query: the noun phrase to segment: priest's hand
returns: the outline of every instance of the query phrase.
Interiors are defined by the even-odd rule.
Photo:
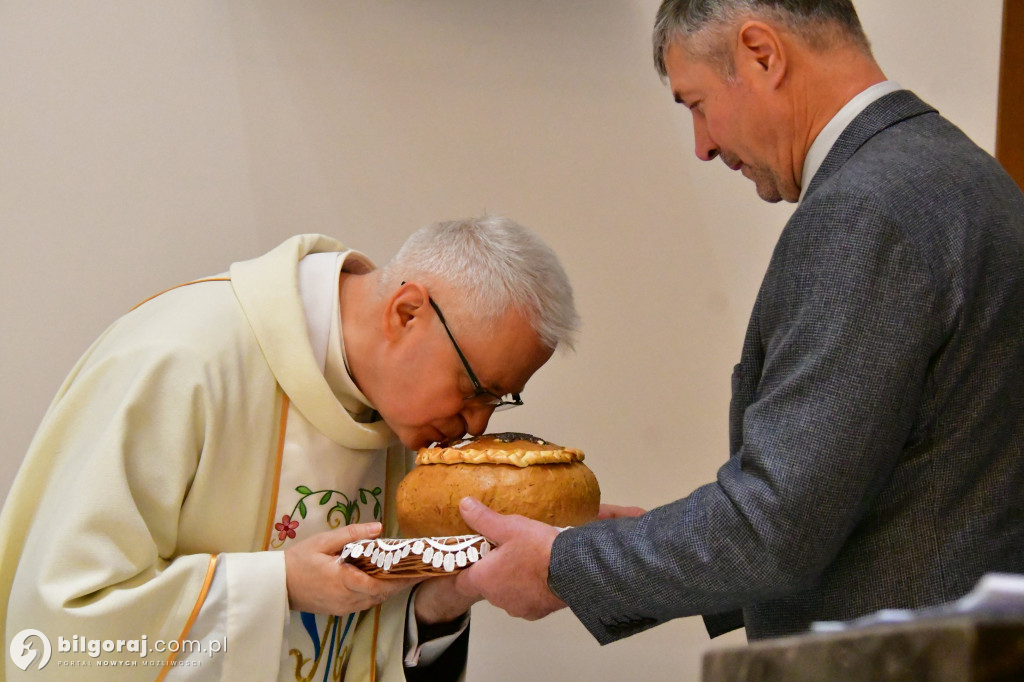
[[[567,605],[550,592],[547,581],[552,544],[559,531],[555,527],[517,515],[503,515],[495,512],[473,498],[463,498],[460,504],[460,512],[468,525],[497,544],[495,549],[456,577],[456,586],[463,595],[481,597],[513,616],[535,621]]]
[[[643,509],[633,506],[623,506],[608,504],[601,504],[599,510],[598,519],[609,519],[641,516],[647,511]]]
[[[464,594],[458,590],[455,576],[432,578],[423,582],[416,590],[414,603],[415,615],[418,625],[433,625],[454,621],[468,611],[473,604],[481,600],[482,596]]]
[[[288,596],[291,609],[313,613],[341,615],[362,611],[381,603],[394,593],[421,582],[423,578],[381,580],[373,578],[351,565],[337,562],[337,558],[344,546],[350,542],[377,537],[381,531],[381,523],[374,522],[346,526],[316,535],[296,543],[284,550]]]

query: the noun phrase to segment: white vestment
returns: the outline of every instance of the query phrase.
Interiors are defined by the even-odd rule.
[[[282,552],[277,551],[315,531],[383,515],[386,536],[398,533],[390,500],[411,459],[382,421],[362,422],[372,411],[351,380],[328,383],[310,341],[298,283],[298,262],[309,253],[345,250],[341,244],[316,234],[292,238],[264,256],[232,265],[229,276],[198,281],[152,298],[117,321],[96,341],[70,373],[43,420],[0,515],[0,626],[5,626],[4,644],[26,627],[45,633],[53,647],[53,659],[45,669],[23,672],[7,657],[8,678],[101,680],[158,678],[162,662],[190,658],[152,651],[154,643],[186,640],[194,623],[220,622],[223,651],[215,653],[220,678],[234,680],[273,680],[286,671],[281,656],[297,665],[291,678],[367,680],[375,658],[379,680],[403,680],[402,651],[408,593],[385,601],[378,624],[372,610],[350,618],[305,617],[289,613]],[[58,638],[77,643],[143,639],[149,654],[58,650]],[[204,602],[216,573],[222,599]],[[134,660],[137,665],[109,667],[102,662]]]

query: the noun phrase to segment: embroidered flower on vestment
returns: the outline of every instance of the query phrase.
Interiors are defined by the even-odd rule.
[[[282,518],[281,522],[275,523],[275,528],[278,532],[278,540],[283,541],[287,538],[296,538],[296,533],[295,528],[299,526],[299,521],[291,519],[290,515],[285,514]]]

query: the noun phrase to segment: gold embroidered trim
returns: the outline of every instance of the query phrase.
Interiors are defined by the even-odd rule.
[[[230,278],[226,277],[212,277],[179,284],[168,288],[153,295],[148,297],[131,308],[132,311],[150,301],[166,293],[182,287],[200,283],[211,282],[230,282]]]
[[[271,490],[271,497],[268,507],[268,516],[262,548],[264,550],[268,550],[276,518],[276,505],[281,473],[289,406],[290,402],[287,394],[282,393],[282,406],[280,415],[278,440],[276,452],[274,477]]]
[[[202,588],[191,613],[182,631],[177,640],[178,647],[167,657],[165,666],[158,677],[156,682],[162,682],[171,669],[171,664],[174,660],[181,649],[182,642],[189,632],[199,614],[204,603],[212,582],[216,568],[218,557],[216,554],[210,557],[207,570]]]
[[[378,637],[380,621],[381,608],[381,604],[377,604],[374,608],[374,622],[372,634],[371,653],[369,675],[369,682],[376,682],[377,678],[377,659]]]

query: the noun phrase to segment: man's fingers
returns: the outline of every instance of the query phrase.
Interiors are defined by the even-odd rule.
[[[459,509],[464,520],[469,526],[480,534],[500,545],[515,535],[516,527],[522,519],[518,517],[502,515],[492,510],[476,499],[471,497],[463,497],[460,502]]]
[[[455,578],[455,585],[456,591],[464,596],[479,599],[485,598],[485,596],[476,583],[476,572],[480,569],[479,565],[474,565],[460,572]]]
[[[500,572],[502,564],[502,557],[507,548],[499,545],[478,561],[458,573],[455,577],[455,589],[461,595],[479,600],[488,598],[488,586],[493,584],[495,580],[501,581]],[[501,514],[493,513],[500,518]]]
[[[338,554],[346,544],[359,540],[377,537],[381,533],[382,527],[380,522],[370,522],[370,523],[347,525],[321,534],[321,551],[330,554]]]

